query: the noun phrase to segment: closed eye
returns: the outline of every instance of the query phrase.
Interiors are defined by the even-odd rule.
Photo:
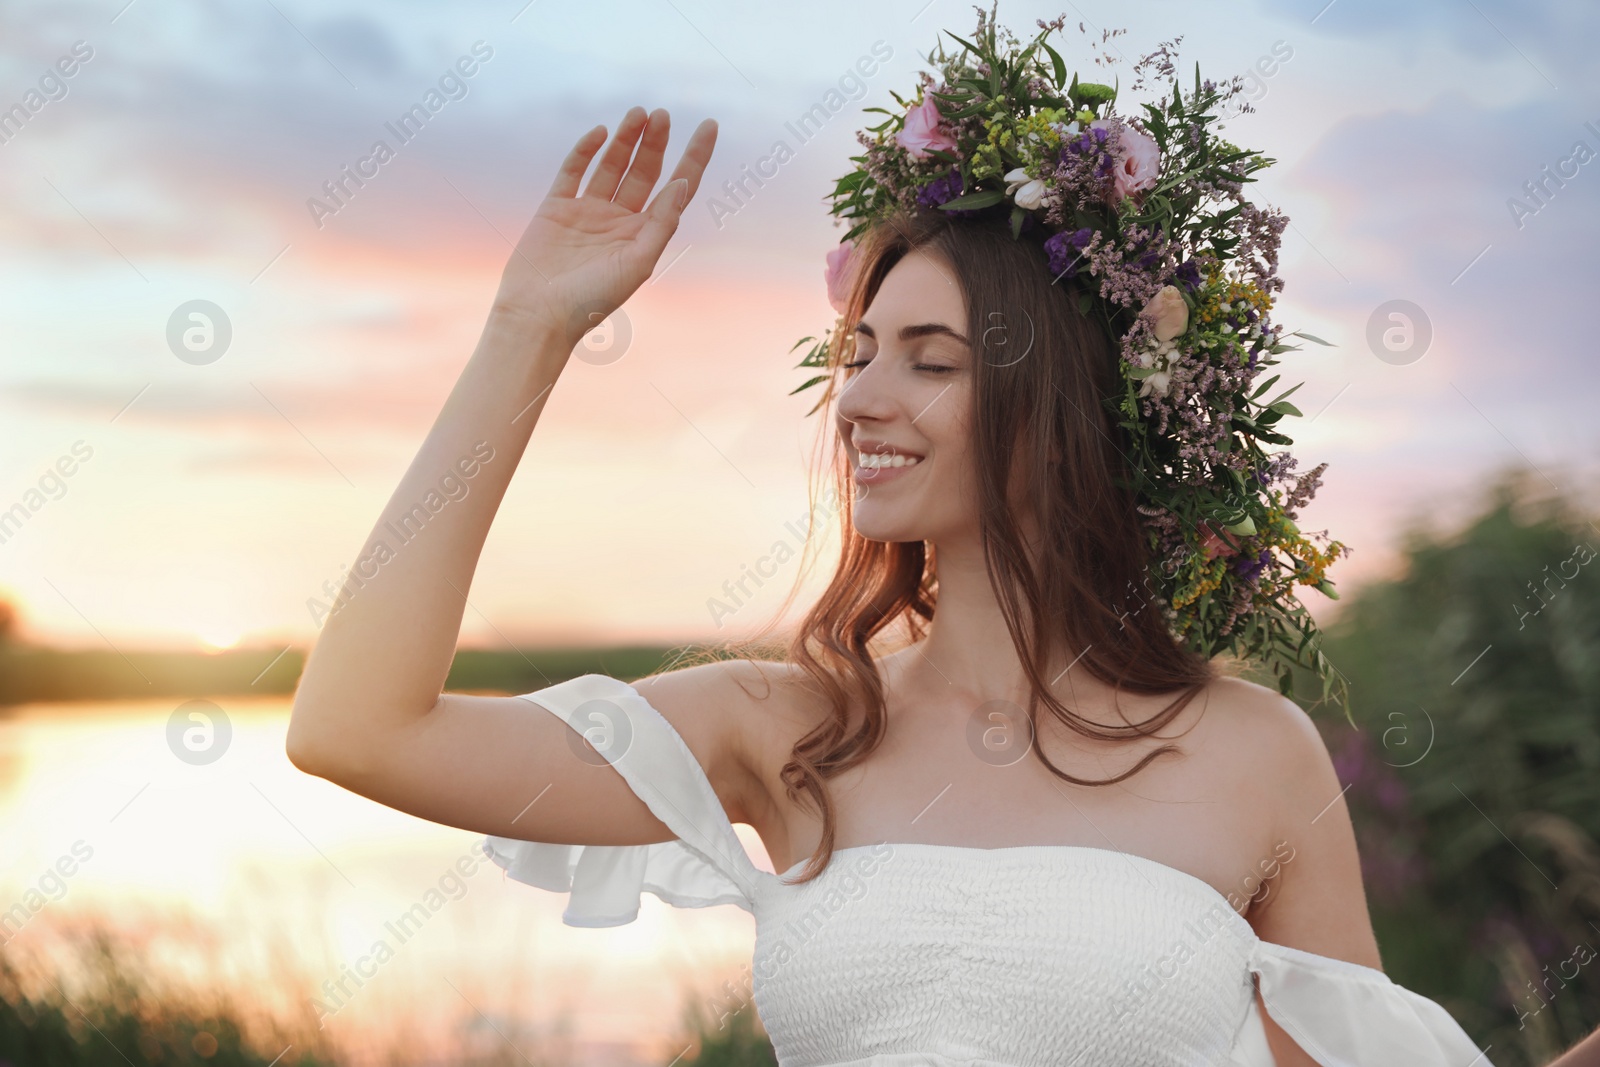
[[[960,369],[954,366],[944,365],[935,365],[919,363],[911,365],[913,369],[940,373],[950,373]],[[871,360],[854,360],[841,365],[847,369],[857,369],[868,364]]]

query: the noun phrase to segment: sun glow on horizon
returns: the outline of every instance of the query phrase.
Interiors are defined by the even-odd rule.
[[[243,637],[242,632],[235,628],[219,625],[204,630],[196,634],[197,639],[204,650],[210,652],[220,652],[229,650],[237,646]]]

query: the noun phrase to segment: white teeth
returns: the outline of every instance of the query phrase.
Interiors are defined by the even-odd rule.
[[[859,464],[863,469],[879,469],[889,467],[901,467],[913,465],[920,461],[921,457],[894,453],[860,453]]]

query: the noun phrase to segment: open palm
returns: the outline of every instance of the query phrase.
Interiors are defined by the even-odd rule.
[[[506,264],[495,310],[555,325],[575,344],[584,332],[617,309],[648,278],[678,224],[683,206],[692,198],[711,155],[717,132],[715,120],[706,119],[696,128],[667,186],[645,206],[659,177],[671,121],[665,108],[646,115],[643,107],[630,108],[580,196],[580,181],[606,136],[605,126],[597,126],[582,136],[567,155],[551,187]],[[680,204],[673,183],[681,178],[686,182]]]

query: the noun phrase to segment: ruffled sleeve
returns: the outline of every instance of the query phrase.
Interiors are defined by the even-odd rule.
[[[533,713],[554,713],[581,735],[605,737],[598,751],[677,838],[644,845],[612,846],[545,843],[489,835],[482,849],[511,878],[549,891],[569,894],[562,922],[574,927],[612,927],[636,920],[642,892],[648,891],[671,905],[691,908],[733,903],[751,912],[760,870],[751,862],[702,768],[675,728],[630,685],[605,675],[587,674],[523,696]]]
[[[1262,1001],[1274,1021],[1322,1067],[1388,1067],[1493,1067],[1485,1050],[1481,1050],[1441,1005],[1396,983],[1380,970],[1261,940],[1252,946],[1250,969],[1258,978]],[[1230,1067],[1273,1067],[1257,1003],[1252,995],[1245,1025],[1236,1044]]]

